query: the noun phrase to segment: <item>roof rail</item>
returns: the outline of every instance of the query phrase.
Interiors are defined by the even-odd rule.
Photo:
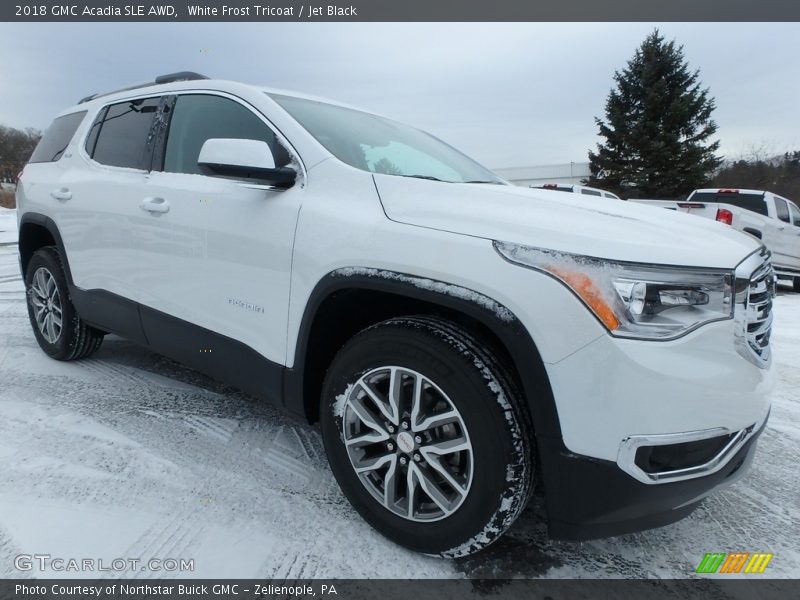
[[[189,71],[178,72],[157,76],[153,82],[148,82],[134,85],[118,89],[103,93],[98,93],[92,94],[81,99],[77,104],[81,104],[92,100],[96,98],[120,92],[127,91],[150,86],[175,82],[182,81],[200,80],[209,79],[207,76]]]
[[[155,79],[155,84],[162,84],[180,81],[200,80],[209,79],[208,77],[198,73],[189,71],[182,71],[174,73],[157,76]]]

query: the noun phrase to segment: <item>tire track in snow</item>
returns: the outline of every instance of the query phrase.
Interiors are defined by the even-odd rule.
[[[183,391],[200,391],[197,387],[134,367],[110,361],[106,358],[89,358],[73,363],[77,366],[103,378],[107,384],[126,384],[141,387],[148,387],[155,386],[166,389],[171,389]]]
[[[4,577],[25,578],[32,577],[26,572],[21,572],[16,570],[12,570],[9,566],[14,564],[12,560],[22,552],[15,544],[11,535],[7,533],[4,529],[0,527],[0,576]]]
[[[202,434],[213,437],[224,443],[229,443],[233,437],[234,433],[239,426],[239,422],[229,419],[223,419],[211,417],[203,417],[190,415],[186,415],[181,418],[190,428]]]
[[[118,573],[117,578],[122,579],[130,577],[149,579],[160,578],[164,576],[165,571],[152,571],[147,569],[147,562],[153,559],[163,560],[168,559],[175,559],[179,560],[188,556],[198,540],[204,536],[206,530],[205,525],[199,524],[196,516],[188,513],[182,513],[169,520],[160,519],[143,532],[141,536],[125,551],[124,557],[139,559],[145,564],[139,564],[139,571],[129,568]]]
[[[294,543],[282,547],[275,553],[268,556],[257,570],[257,578],[267,580],[275,580],[279,582],[285,582],[303,579],[313,579],[317,575],[321,562],[320,557],[314,554],[312,548],[305,544]]]
[[[264,447],[256,447],[262,454],[264,461],[272,467],[282,470],[291,476],[293,480],[299,482],[301,487],[312,493],[327,496],[333,481],[332,475],[326,465],[322,469],[312,461],[309,451],[303,443],[296,427],[291,425],[281,425]],[[298,451],[303,456],[298,459]]]

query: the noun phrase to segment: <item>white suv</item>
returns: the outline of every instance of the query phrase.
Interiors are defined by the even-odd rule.
[[[33,331],[42,349],[56,360],[73,360],[92,354],[111,331],[284,407],[321,426],[332,471],[355,509],[380,532],[415,551],[455,557],[473,552],[497,540],[526,506],[535,488],[543,496],[551,536],[582,540],[662,525],[688,515],[709,492],[744,473],[769,412],[772,375],[769,340],[774,277],[768,254],[758,241],[717,223],[608,199],[515,187],[427,133],[369,113],[305,96],[183,73],[161,77],[153,84],[88,98],[56,117],[21,175],[17,192],[20,255]]]

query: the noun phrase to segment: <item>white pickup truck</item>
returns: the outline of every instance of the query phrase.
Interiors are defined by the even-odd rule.
[[[693,191],[685,201],[670,201],[637,199],[629,201],[646,204],[713,219],[760,239],[771,250],[775,271],[779,277],[792,279],[794,292],[800,292],[800,209],[795,203],[772,192],[742,189],[702,189]]]

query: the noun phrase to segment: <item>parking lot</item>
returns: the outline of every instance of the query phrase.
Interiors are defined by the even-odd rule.
[[[16,245],[0,246],[0,473],[0,577],[81,575],[77,574],[14,570],[14,557],[22,553],[47,553],[55,557],[194,559],[194,572],[119,572],[111,575],[139,577],[247,577],[286,579],[313,577],[420,577],[677,578],[691,576],[705,552],[775,552],[766,576],[797,578],[800,574],[800,500],[797,489],[800,434],[800,296],[783,287],[775,305],[774,352],[778,379],[771,420],[760,441],[752,471],[738,484],[710,498],[687,520],[657,530],[586,543],[566,543],[547,540],[541,514],[532,506],[504,539],[479,555],[454,561],[416,555],[392,544],[371,530],[347,503],[328,470],[318,430],[220,384],[111,335],[94,358],[74,363],[58,363],[43,355],[31,334],[17,264]]]

